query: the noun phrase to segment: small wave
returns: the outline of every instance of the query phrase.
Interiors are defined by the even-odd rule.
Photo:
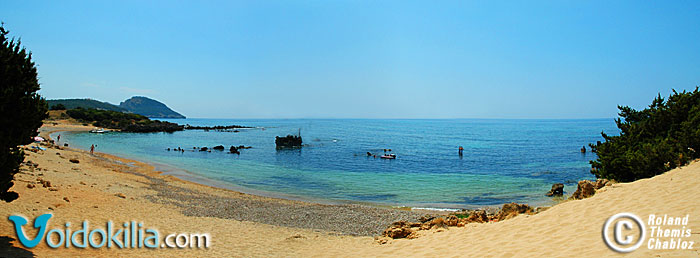
[[[463,209],[445,208],[439,208],[421,207],[413,207],[412,210],[422,210],[433,211],[450,212],[455,212],[460,211]]]

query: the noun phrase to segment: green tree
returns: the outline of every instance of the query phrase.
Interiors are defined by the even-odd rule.
[[[18,198],[18,193],[8,191],[13,185],[14,175],[18,172],[20,163],[24,160],[24,152],[17,146],[33,142],[30,138],[37,134],[37,130],[42,124],[42,120],[47,117],[47,103],[37,92],[40,88],[37,77],[37,71],[31,55],[21,44],[20,40],[6,38],[9,32],[4,28],[4,24],[0,24],[0,161],[0,200],[10,202]]]
[[[66,110],[66,107],[62,104],[57,104],[52,106],[51,105],[50,110]]]
[[[617,126],[620,130],[620,136],[611,136],[604,133],[602,135],[605,141],[590,145],[593,151],[597,153],[598,159],[591,162],[592,167],[591,172],[599,178],[613,179],[622,182],[627,182],[650,177],[663,173],[673,168],[687,164],[690,160],[700,158],[700,103],[700,93],[697,88],[691,92],[674,92],[666,100],[659,95],[654,99],[649,107],[640,111],[624,106],[618,106],[620,118],[616,119]]]

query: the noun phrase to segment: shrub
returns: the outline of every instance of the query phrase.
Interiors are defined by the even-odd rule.
[[[612,179],[622,182],[628,182],[657,175],[679,166],[685,165],[691,160],[699,157],[697,150],[700,145],[700,94],[697,87],[693,92],[684,91],[680,93],[675,91],[665,100],[660,95],[656,97],[648,108],[638,111],[626,106],[619,106],[620,114],[616,121],[617,126],[620,130],[620,136],[610,136],[604,133],[602,135],[605,141],[590,145],[593,151],[597,153],[598,159],[590,162],[592,166],[591,173],[600,178]]]
[[[42,124],[42,120],[48,117],[46,101],[36,92],[40,89],[35,64],[31,59],[32,55],[25,48],[21,47],[21,41],[8,40],[6,31],[3,25],[0,25],[0,129],[0,167],[0,200],[10,202],[18,198],[18,193],[8,191],[13,185],[14,175],[18,172],[20,163],[24,160],[24,154],[18,145],[28,144],[32,142],[31,138],[37,134],[37,130]]]
[[[66,110],[66,107],[62,104],[57,104],[52,106],[51,105],[50,110]]]

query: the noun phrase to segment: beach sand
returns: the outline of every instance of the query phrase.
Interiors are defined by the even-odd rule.
[[[82,150],[49,148],[37,153],[29,152],[25,160],[38,164],[37,168],[23,165],[12,189],[20,194],[20,198],[11,203],[0,203],[0,217],[21,214],[32,223],[34,218],[45,213],[54,214],[48,227],[64,229],[63,223],[71,221],[73,231],[86,219],[92,227],[104,227],[107,220],[121,223],[133,220],[144,223],[144,228],[157,228],[162,238],[169,233],[211,233],[211,246],[207,249],[188,248],[132,249],[98,248],[50,248],[43,242],[33,249],[25,249],[18,243],[12,223],[6,219],[0,225],[0,256],[33,254],[40,257],[57,256],[109,256],[284,257],[373,257],[377,256],[468,257],[536,256],[541,257],[606,257],[619,255],[608,248],[602,240],[601,229],[607,218],[621,212],[632,212],[646,221],[650,214],[677,216],[689,215],[689,224],[685,227],[692,230],[691,236],[683,240],[696,242],[692,250],[648,250],[645,245],[628,255],[636,257],[700,257],[700,186],[700,163],[696,162],[655,177],[631,183],[620,183],[604,188],[588,199],[564,202],[536,215],[521,215],[505,221],[480,224],[469,224],[465,227],[423,231],[418,239],[397,239],[381,245],[369,233],[379,225],[387,225],[392,218],[415,218],[418,213],[373,207],[325,205],[255,196],[193,183],[162,175],[146,164],[105,154],[92,155]],[[52,131],[93,129],[86,126],[49,123],[42,128],[42,136]],[[51,182],[51,187],[44,187],[36,182],[38,178]],[[26,235],[33,237],[36,231],[25,225]],[[368,217],[377,216],[376,222],[368,222]],[[312,211],[312,215],[303,214],[306,209]],[[68,159],[78,159],[79,163],[72,163]]]

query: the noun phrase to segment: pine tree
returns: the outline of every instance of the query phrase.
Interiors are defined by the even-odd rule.
[[[42,124],[42,120],[47,117],[47,102],[37,92],[40,88],[37,76],[37,70],[33,61],[31,53],[21,46],[20,40],[6,38],[9,32],[4,28],[4,24],[0,24],[0,200],[10,202],[18,198],[18,193],[8,191],[13,185],[14,175],[18,172],[20,163],[24,160],[24,152],[17,146],[32,143],[31,138],[37,134],[37,130]]]

